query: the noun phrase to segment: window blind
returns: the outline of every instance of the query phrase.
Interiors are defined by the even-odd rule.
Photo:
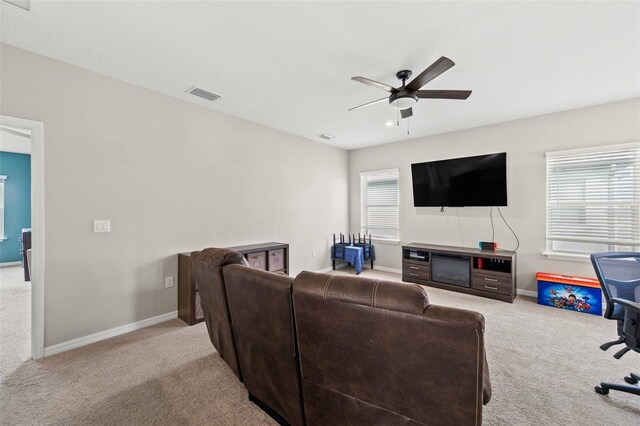
[[[365,234],[370,234],[377,239],[399,240],[399,198],[398,183],[399,173],[397,169],[394,169],[360,174],[361,180],[361,232]]]
[[[590,253],[596,251],[612,251],[635,250],[640,246],[640,144],[629,144],[624,146],[608,147],[577,151],[547,153],[547,247],[549,251],[557,252]]]

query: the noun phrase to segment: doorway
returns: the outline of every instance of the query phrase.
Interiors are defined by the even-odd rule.
[[[44,355],[44,163],[44,123],[19,118],[0,115],[0,150],[3,154],[3,162],[0,174],[5,176],[3,189],[7,189],[6,195],[11,195],[12,199],[2,205],[0,213],[4,213],[0,219],[6,218],[8,222],[2,223],[3,237],[0,260],[4,264],[0,273],[3,299],[0,303],[8,305],[2,306],[3,314],[10,307],[9,315],[16,316],[3,321],[2,337],[10,342],[10,346],[3,344],[3,361],[12,362],[24,361],[25,355],[37,360]],[[16,210],[23,208],[21,199],[19,207],[16,195],[18,181],[30,180],[30,213],[31,218],[16,220]],[[24,176],[18,164],[22,162],[24,167],[25,157],[30,160],[28,176]],[[27,235],[31,240],[30,257],[27,253]],[[30,228],[16,227],[16,223],[29,224]],[[16,259],[16,249],[20,255]],[[30,145],[28,150],[24,147]]]

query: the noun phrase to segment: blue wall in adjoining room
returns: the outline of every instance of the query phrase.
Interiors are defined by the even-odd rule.
[[[0,152],[0,175],[7,176],[4,188],[4,214],[5,236],[6,240],[0,241],[0,263],[20,261],[22,259],[20,254],[21,246],[20,238],[22,228],[31,228],[31,160],[30,155],[5,152]]]

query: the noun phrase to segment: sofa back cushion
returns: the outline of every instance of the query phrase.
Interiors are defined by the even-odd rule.
[[[243,262],[242,254],[226,249],[208,248],[201,251],[191,253],[192,270],[200,298],[201,305],[210,339],[223,360],[227,363],[236,376],[242,380],[241,373],[237,357],[229,313],[224,280],[222,273],[222,267],[231,264],[239,264]]]
[[[304,406],[308,425],[339,424],[384,424],[481,425],[484,361],[484,348],[483,344],[484,318],[478,313],[459,309],[430,306],[424,289],[417,285],[346,276],[303,272],[296,277],[293,288],[293,298],[301,367]]]
[[[244,383],[248,391],[283,417],[292,425],[304,425],[302,401],[291,294],[293,279],[287,275],[277,274],[239,265],[230,265],[223,268],[229,307],[239,361]]]

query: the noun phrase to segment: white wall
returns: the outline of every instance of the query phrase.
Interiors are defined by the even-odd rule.
[[[164,276],[177,276],[177,253],[212,246],[237,245],[268,241],[289,242],[292,275],[303,269],[315,270],[330,266],[328,247],[330,235],[347,228],[348,155],[345,151],[252,123],[2,44],[1,49],[0,114],[44,122],[44,136],[46,264],[45,303],[45,347],[176,310],[177,288],[164,289]],[[93,219],[111,219],[112,233],[92,233]]]
[[[419,242],[460,246],[477,247],[478,241],[491,241],[491,227],[488,208],[446,208],[442,214],[439,208],[414,208],[413,203],[410,163],[420,162],[506,151],[508,158],[508,207],[501,208],[505,217],[520,239],[520,247],[517,252],[518,288],[535,291],[535,272],[539,271],[594,276],[590,262],[551,260],[541,254],[546,247],[545,232],[545,152],[552,151],[640,141],[640,98],[630,100],[553,114],[369,148],[351,151],[349,157],[350,189],[350,230],[358,232],[360,224],[359,209],[359,172],[396,168],[400,168],[400,215],[401,239],[403,243]],[[378,243],[376,247],[377,265],[401,269],[401,246]],[[502,249],[515,249],[515,239],[496,213],[496,240]]]

